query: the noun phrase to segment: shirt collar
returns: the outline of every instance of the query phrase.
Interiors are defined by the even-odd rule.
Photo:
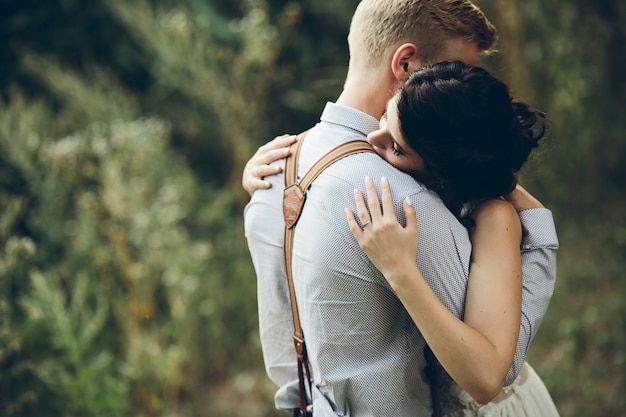
[[[374,131],[379,129],[379,121],[374,117],[359,110],[349,107],[330,102],[328,102],[325,107],[320,119],[322,123],[328,123],[342,126],[350,129],[365,136]]]

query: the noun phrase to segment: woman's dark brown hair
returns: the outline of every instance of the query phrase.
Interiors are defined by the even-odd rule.
[[[515,187],[516,175],[545,133],[545,115],[512,98],[506,85],[482,68],[467,65],[461,62],[443,62],[426,67],[412,74],[401,91],[398,101],[398,111],[401,129],[406,141],[424,159],[424,172],[415,176],[438,193],[451,211],[459,217],[464,204],[505,195]]]

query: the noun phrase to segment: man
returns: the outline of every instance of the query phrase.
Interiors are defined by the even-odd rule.
[[[417,262],[430,286],[449,309],[458,317],[463,316],[471,246],[466,231],[435,195],[373,154],[363,153],[342,159],[324,171],[313,184],[296,230],[294,245],[294,283],[314,381],[312,399],[315,416],[429,416],[431,407],[428,386],[423,376],[425,341],[385,280],[369,261],[353,238],[345,221],[344,207],[353,207],[354,189],[362,188],[364,176],[388,178],[398,202],[408,197],[416,209],[420,238]],[[353,18],[348,39],[351,55],[346,83],[338,101],[327,105],[318,124],[309,132],[300,155],[298,171],[301,176],[328,150],[348,140],[363,139],[377,127],[387,102],[411,72],[429,63],[445,60],[461,60],[467,63],[477,62],[480,51],[488,51],[494,43],[495,30],[478,9],[467,0],[364,0],[359,5]],[[273,184],[271,190],[255,193],[245,211],[246,234],[257,275],[260,329],[265,364],[269,376],[279,387],[275,398],[278,409],[296,409],[299,405],[292,323],[283,256],[282,175],[265,178]],[[528,249],[536,249],[524,254],[524,293],[522,321],[516,357],[506,382],[514,380],[523,362],[527,348],[546,310],[554,282],[554,262],[557,242],[549,212],[541,211],[521,219],[529,233]]]

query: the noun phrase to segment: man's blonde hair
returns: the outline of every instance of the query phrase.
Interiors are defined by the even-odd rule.
[[[480,51],[489,51],[493,48],[496,38],[496,30],[480,9],[468,0],[362,0],[358,6],[353,17],[348,39],[352,57],[358,65],[364,65],[368,68],[376,68],[381,65],[389,48],[407,42],[414,43],[418,48],[419,59],[425,65],[445,59],[449,40],[463,38],[476,44]]]

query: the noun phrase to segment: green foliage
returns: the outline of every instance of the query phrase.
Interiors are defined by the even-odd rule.
[[[598,243],[593,246],[565,247],[561,252],[559,262],[559,278],[550,310],[531,352],[531,361],[538,367],[558,405],[562,415],[574,416],[603,415],[622,416],[626,407],[621,393],[626,385],[625,373],[617,371],[625,367],[626,323],[626,310],[623,297],[626,290],[622,276],[625,248],[623,244],[617,246],[606,231],[610,229],[592,224],[580,224],[575,227],[561,227],[560,242],[577,242],[581,233],[587,241]]]
[[[351,14],[358,0],[285,2],[276,0],[200,1],[55,0],[2,6],[0,21],[9,42],[0,43],[0,55],[7,64],[0,71],[0,412],[2,416],[43,415],[92,416],[222,415],[275,416],[272,399],[274,388],[263,375],[258,342],[254,275],[242,234],[241,210],[246,197],[239,185],[241,167],[256,147],[276,134],[304,130],[314,123],[325,101],[334,99],[341,89],[347,63],[346,37]],[[626,8],[620,2],[577,0],[572,3],[518,0],[504,3],[479,2],[501,31],[501,53],[488,59],[488,66],[504,76],[526,99],[549,114],[552,130],[544,152],[526,171],[522,182],[554,211],[561,244],[558,283],[550,310],[531,350],[530,360],[549,388],[563,416],[624,416],[626,312],[622,274],[626,259],[626,229],[623,225],[626,141],[620,112],[626,97]],[[523,23],[519,32],[505,22],[512,17]],[[62,21],[77,22],[70,29]]]
[[[76,71],[52,56],[21,49],[22,69],[46,89],[48,101],[26,99],[18,90],[8,91],[0,113],[0,134],[2,194],[0,283],[2,287],[0,341],[2,415],[160,415],[224,410],[206,398],[207,383],[237,375],[238,369],[258,369],[258,349],[254,277],[241,233],[240,194],[199,183],[180,156],[171,152],[172,131],[205,141],[210,131],[210,147],[233,154],[230,164],[208,164],[211,169],[235,173],[250,153],[250,135],[258,132],[267,92],[266,82],[280,45],[262,2],[249,2],[243,16],[225,26],[232,36],[213,36],[207,24],[185,8],[109,1],[107,5],[146,49],[147,67],[157,81],[145,97],[136,97],[105,68],[90,63]],[[160,117],[139,117],[156,111]]]
[[[192,1],[190,7],[154,5],[147,1],[127,2],[111,0],[105,3],[118,19],[128,27],[131,34],[149,52],[146,67],[156,81],[146,98],[147,106],[172,121],[176,130],[196,146],[209,146],[222,160],[217,173],[224,179],[219,185],[235,186],[240,182],[238,170],[233,168],[242,166],[251,153],[250,143],[261,133],[265,138],[269,133],[257,130],[262,123],[269,90],[273,80],[277,55],[281,48],[282,38],[278,37],[278,28],[270,24],[267,5],[262,1],[250,0],[244,2],[244,15],[225,23],[208,6]],[[280,29],[285,31],[296,21],[298,12],[294,5],[287,5]],[[195,163],[207,165],[207,160]],[[206,145],[196,143],[202,140]]]
[[[128,403],[126,397],[128,390],[128,378],[108,350],[98,351],[96,338],[102,331],[108,317],[108,305],[104,291],[96,286],[95,295],[89,287],[92,284],[86,274],[79,274],[72,283],[71,294],[66,294],[61,283],[62,279],[52,271],[40,272],[34,270],[31,274],[31,290],[23,299],[23,306],[29,322],[26,331],[32,334],[27,338],[29,343],[46,343],[53,354],[36,361],[32,370],[34,374],[41,382],[57,399],[65,402],[63,409],[68,415],[124,415],[128,410]],[[96,303],[93,307],[88,304]]]
[[[198,386],[210,376],[224,376],[233,370],[227,365],[241,355],[250,357],[247,341],[256,326],[253,303],[242,306],[242,301],[254,299],[251,267],[241,261],[241,238],[231,221],[233,199],[222,192],[201,188],[181,158],[168,150],[169,130],[166,123],[153,118],[95,123],[83,130],[57,140],[22,128],[32,121],[34,128],[54,122],[50,114],[18,97],[2,109],[2,152],[25,181],[19,193],[3,193],[2,233],[3,237],[1,273],[3,322],[0,356],[4,368],[2,385],[12,386],[8,398],[1,398],[9,416],[47,409],[70,415],[126,415],[131,409],[135,415],[167,414],[177,408],[179,396],[195,394]],[[24,200],[29,194],[36,197],[26,213]],[[25,385],[19,386],[13,374],[21,375]]]

